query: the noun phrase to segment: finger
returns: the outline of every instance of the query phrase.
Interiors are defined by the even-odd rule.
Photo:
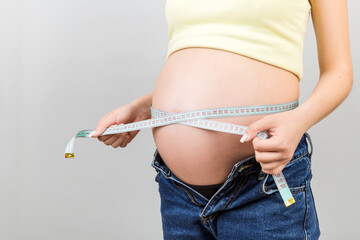
[[[276,135],[275,136],[271,136],[271,137],[267,139],[263,139],[258,137],[255,137],[253,140],[253,146],[254,150],[260,151],[262,152],[266,152],[279,151],[279,152],[283,150],[283,144]]]
[[[105,145],[110,145],[114,143],[118,138],[118,136],[116,135],[112,135],[110,138],[105,141],[104,142]]]
[[[102,136],[98,137],[99,142],[100,141],[104,141],[112,137],[114,135],[104,135],[106,136]]]
[[[262,131],[268,134],[267,130],[272,128],[273,127],[273,123],[271,118],[265,117],[262,118],[256,121],[249,125],[245,131],[245,133],[241,139],[240,141],[247,142],[252,140],[256,137],[258,133]]]
[[[128,132],[129,136],[129,142],[132,141],[133,137],[134,139],[135,137],[139,132],[141,130],[138,130],[134,131]]]
[[[126,134],[121,134],[115,142],[114,140],[114,143],[110,144],[115,148],[119,147],[123,142],[127,134],[125,133]]]
[[[121,145],[119,146],[122,148],[126,147],[127,145],[130,141],[130,137],[128,134],[125,139]]]
[[[263,152],[255,151],[255,158],[257,162],[261,163],[278,162],[284,161],[286,159],[281,152],[275,152],[277,151],[269,152]]]
[[[95,129],[91,134],[92,137],[97,137],[101,135],[108,127],[113,125],[116,124],[116,118],[109,115],[110,116],[105,115],[104,117],[100,119]]]
[[[262,171],[265,173],[270,174],[272,175],[277,174],[281,172],[285,166],[284,164],[278,165],[262,164],[261,163]]]

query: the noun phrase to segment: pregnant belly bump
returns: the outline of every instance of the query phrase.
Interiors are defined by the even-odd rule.
[[[152,105],[156,109],[174,113],[213,108],[272,104],[289,102],[298,98],[299,85],[296,76],[285,70],[240,55],[224,51],[204,48],[188,48],[172,54],[161,71],[154,90]],[[152,128],[153,138],[160,155],[173,174],[188,184],[199,185],[219,184],[224,182],[236,162],[255,154],[251,141],[240,143],[241,135],[226,133],[179,124],[173,124]],[[252,115],[239,117],[216,118],[212,120],[247,126],[267,115]]]

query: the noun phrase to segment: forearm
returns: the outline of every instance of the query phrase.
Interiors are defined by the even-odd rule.
[[[141,114],[146,115],[147,115],[149,118],[151,114],[150,109],[150,105],[152,102],[153,95],[153,91],[152,91],[148,93],[147,94],[140,97],[132,101],[131,103]]]
[[[304,131],[306,131],[324,118],[337,108],[344,100],[349,94],[352,88],[353,82],[353,75],[352,70],[342,71],[344,70],[334,70],[321,74],[320,79],[314,90],[309,98],[302,104],[293,110],[296,114],[298,119],[302,122],[304,127]]]

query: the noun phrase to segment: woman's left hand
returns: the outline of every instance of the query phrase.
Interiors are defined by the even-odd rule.
[[[296,109],[268,115],[252,123],[246,130],[247,137],[245,143],[252,140],[256,161],[260,163],[263,172],[271,175],[280,173],[286,165],[291,159],[303,134],[306,132],[305,125]],[[262,139],[256,136],[260,131],[263,131],[269,135],[269,139]]]

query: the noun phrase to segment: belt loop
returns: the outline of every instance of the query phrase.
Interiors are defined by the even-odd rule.
[[[170,178],[171,174],[171,172],[172,171],[168,170],[165,175],[164,177],[167,179]]]
[[[305,137],[309,140],[307,141],[311,144],[310,145],[311,150],[309,151],[308,149],[309,157],[311,158],[313,151],[313,146],[311,138],[309,134],[310,133],[305,132]]]

